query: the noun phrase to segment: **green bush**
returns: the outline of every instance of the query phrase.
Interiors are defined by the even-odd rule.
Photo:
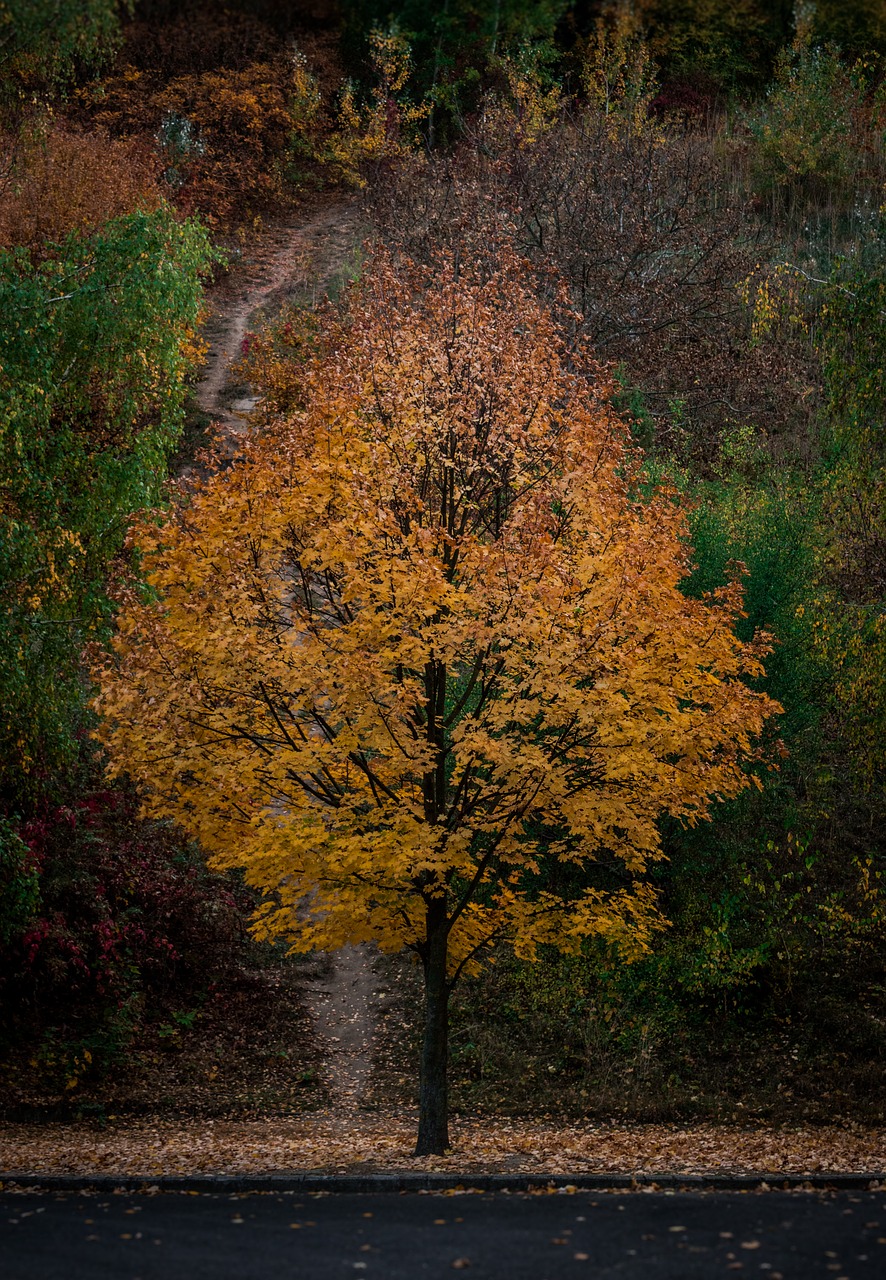
[[[727,92],[764,83],[768,78],[778,51],[790,32],[791,6],[786,3],[768,3],[764,0],[638,0],[636,8],[649,31],[651,48],[666,80],[712,84]]]
[[[848,67],[836,47],[798,43],[780,55],[773,81],[764,99],[746,121],[753,141],[752,168],[754,181],[761,192],[794,187],[824,199],[842,195],[868,159],[865,154],[867,84],[861,67]]]
[[[18,319],[0,334],[0,698],[0,788],[23,796],[75,752],[84,703],[79,658],[84,643],[101,632],[110,615],[105,579],[112,558],[120,552],[131,513],[158,502],[183,419],[187,391],[186,378],[199,352],[194,335],[202,302],[200,277],[212,260],[205,234],[197,224],[177,222],[168,209],[119,217],[94,234],[47,247],[39,262],[23,250],[0,252],[0,311]]]

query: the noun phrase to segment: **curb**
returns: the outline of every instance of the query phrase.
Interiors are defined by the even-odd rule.
[[[151,1192],[230,1193],[347,1193],[351,1194],[461,1191],[490,1192],[641,1190],[709,1190],[732,1191],[769,1190],[886,1190],[886,1172],[788,1174],[775,1172],[752,1174],[695,1174],[663,1173],[559,1175],[531,1174],[455,1174],[441,1173],[303,1174],[274,1173],[262,1175],[167,1175],[159,1176],[0,1173],[0,1190],[31,1188],[53,1191]]]

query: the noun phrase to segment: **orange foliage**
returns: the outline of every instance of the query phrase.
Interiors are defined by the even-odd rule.
[[[206,150],[195,164],[191,180],[195,205],[208,214],[223,216],[248,193],[251,200],[269,204],[283,195],[281,162],[294,126],[289,107],[289,77],[278,64],[254,64],[241,71],[208,72],[175,80],[154,99],[163,114],[174,113],[192,122]]]
[[[23,246],[35,251],[45,244],[61,241],[71,232],[86,233],[94,231],[110,219],[137,210],[154,210],[161,204],[158,158],[142,139],[112,139],[102,132],[85,133],[56,124],[45,135],[27,144],[12,166],[0,204],[0,247]]]
[[[301,391],[289,414],[250,439],[242,459],[197,486],[188,508],[138,531],[152,596],[125,598],[114,658],[100,670],[103,737],[116,770],[129,772],[148,793],[151,811],[174,818],[200,838],[218,867],[239,866],[264,896],[257,931],[306,949],[374,939],[386,950],[412,949],[424,962],[427,1008],[420,1151],[445,1147],[445,1008],[452,982],[499,941],[531,960],[542,943],[575,953],[587,935],[600,935],[629,958],[645,951],[658,920],[646,870],[662,854],[657,820],[665,814],[692,825],[708,816],[713,802],[748,787],[755,740],[778,706],[745,681],[761,675],[766,642],[742,643],[734,633],[742,595],[737,581],[699,602],[679,590],[689,566],[685,512],[666,491],[640,500],[641,472],[607,400],[611,389],[581,349],[572,349],[540,302],[523,260],[506,251],[497,270],[483,273],[449,256],[425,272],[377,255],[346,316],[301,346]],[[574,867],[575,889],[559,894],[545,870],[558,863]]]
[[[344,323],[331,323],[303,366],[301,408],[250,442],[241,460],[201,484],[177,518],[138,531],[157,604],[128,598],[121,620],[116,662],[102,672],[103,735],[116,761],[151,791],[153,808],[189,825],[220,863],[242,862],[249,878],[280,895],[263,913],[263,930],[325,947],[373,936],[389,947],[422,946],[427,895],[455,903],[476,874],[493,895],[484,906],[469,895],[452,922],[452,963],[468,962],[489,933],[509,932],[524,955],[545,939],[571,948],[588,928],[623,934],[628,907],[608,915],[599,894],[569,905],[568,925],[544,923],[543,898],[521,899],[520,884],[539,870],[525,822],[545,816],[558,857],[582,865],[615,852],[635,874],[661,852],[655,820],[664,812],[692,823],[708,815],[712,800],[746,788],[752,739],[777,707],[743,680],[760,674],[765,644],[742,644],[732,631],[742,598],[736,582],[705,601],[689,600],[678,587],[688,568],[685,513],[667,492],[637,501],[638,471],[601,387],[570,371],[563,338],[523,282],[520,260],[506,254],[501,271],[486,283],[444,261],[433,286],[382,258]],[[294,909],[304,893],[318,886],[313,921],[298,923]],[[629,950],[645,935],[634,920],[624,939]]]
[[[200,212],[213,222],[226,222],[248,207],[273,206],[286,198],[286,168],[292,156],[311,155],[321,107],[319,93],[302,57],[298,55],[252,64],[242,69],[222,69],[181,76],[164,85],[153,73],[128,66],[80,94],[80,101],[94,121],[115,134],[148,133],[159,143],[172,196],[186,212]]]

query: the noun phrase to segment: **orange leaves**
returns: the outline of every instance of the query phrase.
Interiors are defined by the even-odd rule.
[[[115,761],[151,789],[153,810],[174,816],[204,841],[219,865],[242,865],[250,882],[272,893],[257,926],[265,936],[288,934],[302,947],[375,937],[385,949],[423,946],[428,903],[445,903],[451,965],[472,964],[489,940],[510,937],[523,955],[547,942],[572,950],[590,933],[604,934],[629,955],[643,951],[656,920],[653,895],[636,878],[660,851],[657,821],[664,813],[695,823],[714,800],[745,788],[755,739],[777,706],[743,682],[758,671],[765,645],[739,643],[732,627],[742,599],[737,583],[705,602],[687,599],[679,589],[687,567],[685,515],[669,493],[636,502],[637,463],[608,404],[608,384],[583,351],[566,353],[562,335],[533,295],[521,259],[505,254],[500,270],[485,276],[452,259],[439,260],[432,276],[377,252],[342,316],[328,315],[317,347],[302,347],[299,406],[248,440],[235,465],[196,486],[189,507],[139,535],[156,604],[129,600],[121,618],[116,660],[102,674],[103,735]],[[567,902],[545,891],[545,859],[591,865],[614,854],[626,865],[629,887],[617,894],[588,889]],[[297,924],[296,910],[310,892],[313,918]]]
[[[116,74],[77,92],[82,107],[101,128],[141,138],[155,148],[159,142],[168,194],[183,211],[200,211],[211,224],[241,217],[249,206],[272,206],[291,198],[290,182],[292,161],[311,162],[321,142],[325,125],[320,90],[302,55],[296,51],[287,56],[268,57],[239,66],[197,70],[165,81],[156,74],[123,65]]]
[[[25,246],[35,252],[45,251],[45,244],[63,241],[71,232],[92,233],[111,219],[139,209],[152,210],[160,206],[158,163],[144,143],[137,140],[113,140],[100,133],[87,134],[56,125],[41,137],[27,141],[12,173],[0,207],[0,247]],[[0,146],[7,150],[6,139],[0,139]]]

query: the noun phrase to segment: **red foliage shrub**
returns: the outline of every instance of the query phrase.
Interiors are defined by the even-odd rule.
[[[143,138],[112,139],[102,132],[87,133],[58,124],[42,137],[24,146],[14,158],[0,201],[0,247],[24,246],[34,251],[47,242],[58,242],[72,232],[89,233],[110,219],[140,209],[154,209],[161,203],[159,157]],[[14,153],[12,140],[0,141],[0,150]]]
[[[33,919],[0,953],[0,1049],[23,1041],[88,1045],[95,1065],[122,1050],[140,1020],[171,999],[181,1004],[197,998],[235,965],[246,940],[246,919],[254,899],[235,879],[210,873],[197,850],[170,824],[144,821],[137,817],[137,797],[130,789],[76,791],[67,803],[50,806],[20,825],[19,832],[39,870],[40,899]]]

